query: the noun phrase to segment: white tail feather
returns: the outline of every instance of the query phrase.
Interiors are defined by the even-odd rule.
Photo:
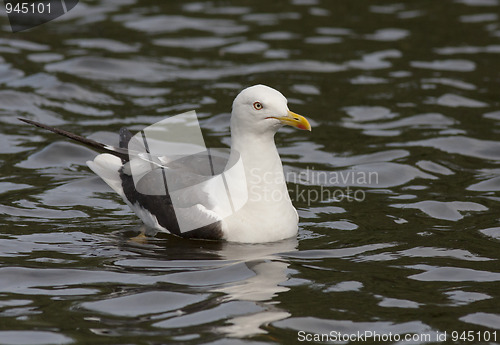
[[[88,161],[86,162],[90,169],[96,174],[104,180],[107,184],[123,198],[125,197],[123,190],[119,171],[122,167],[122,163],[121,159],[115,156],[110,154],[105,153],[99,155],[95,157],[93,161]]]

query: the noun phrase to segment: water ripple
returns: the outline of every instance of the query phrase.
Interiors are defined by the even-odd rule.
[[[434,2],[331,2],[319,0],[292,0],[286,4],[258,1],[239,3],[193,1],[175,4],[137,0],[99,0],[81,3],[62,17],[24,33],[12,34],[6,24],[0,43],[0,181],[0,217],[3,225],[0,237],[0,308],[2,344],[101,343],[267,344],[297,342],[297,332],[353,332],[371,330],[381,333],[416,334],[498,328],[498,261],[500,182],[500,107],[496,74],[500,49],[499,0],[454,0],[452,7]],[[137,237],[141,224],[116,195],[84,166],[97,153],[19,122],[16,117],[28,117],[116,146],[118,130],[125,125],[135,132],[170,115],[196,109],[207,145],[217,147],[230,145],[229,122],[232,101],[240,89],[259,82],[277,88],[289,99],[289,108],[310,118],[312,133],[282,127],[275,139],[286,170],[289,187],[305,195],[334,190],[363,192],[363,201],[331,197],[301,200],[291,193],[300,216],[299,237],[271,244],[253,245],[184,240],[168,235]]]

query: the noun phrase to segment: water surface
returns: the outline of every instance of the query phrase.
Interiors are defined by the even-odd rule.
[[[0,344],[299,344],[299,333],[360,332],[433,335],[427,340],[385,343],[427,343],[500,344],[499,248],[500,122],[499,80],[500,28],[498,0],[420,1],[416,2],[296,0],[275,4],[268,1],[198,2],[104,1],[83,1],[64,17],[26,32],[11,34],[6,17],[1,17],[0,58],[0,273]],[[54,125],[109,143],[116,143],[116,132],[124,125],[135,131],[181,111],[197,110],[208,146],[227,146],[231,102],[240,89],[260,82],[273,87],[288,96],[290,109],[311,119],[312,133],[285,128],[275,137],[290,181],[291,196],[301,216],[299,237],[277,243],[254,245],[193,241],[162,235],[140,242],[132,240],[140,228],[140,220],[84,165],[96,152],[16,121],[21,116]],[[452,340],[452,332],[474,331],[475,341]],[[342,198],[332,192],[347,189],[361,193]],[[374,173],[372,180],[341,178]],[[483,336],[495,332],[498,338],[485,341]],[[436,338],[447,331],[447,341]]]

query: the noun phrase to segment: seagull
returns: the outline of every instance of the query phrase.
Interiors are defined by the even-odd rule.
[[[287,125],[311,132],[311,126],[306,118],[289,110],[286,99],[279,91],[264,85],[254,85],[241,91],[234,100],[230,119],[231,147],[225,171],[238,164],[242,173],[232,178],[231,193],[232,199],[242,201],[239,207],[228,214],[223,212],[220,204],[224,193],[214,181],[198,174],[181,161],[172,163],[161,158],[153,162],[143,155],[132,152],[130,144],[133,139],[132,133],[125,128],[120,129],[118,147],[103,144],[67,131],[49,126],[32,120],[20,118],[19,120],[53,132],[89,146],[101,153],[87,163],[90,169],[109,185],[129,206],[147,227],[183,237],[245,243],[262,243],[278,241],[295,236],[298,231],[298,214],[291,201],[288,191],[281,161],[274,139],[276,133],[282,126]],[[200,188],[186,188],[181,195],[183,208],[174,207],[178,197],[159,181],[165,178],[165,170],[168,176],[191,181],[195,177],[204,182]],[[144,176],[141,183],[149,184],[150,188],[165,189],[164,193],[145,194],[140,191],[132,173],[131,165],[138,159],[156,167]],[[180,225],[180,216],[192,223],[189,231],[183,230]],[[224,181],[227,188],[227,177]]]

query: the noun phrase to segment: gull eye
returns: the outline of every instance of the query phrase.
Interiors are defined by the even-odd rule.
[[[264,107],[263,106],[260,102],[255,102],[254,101],[253,106],[256,110],[260,110]]]

